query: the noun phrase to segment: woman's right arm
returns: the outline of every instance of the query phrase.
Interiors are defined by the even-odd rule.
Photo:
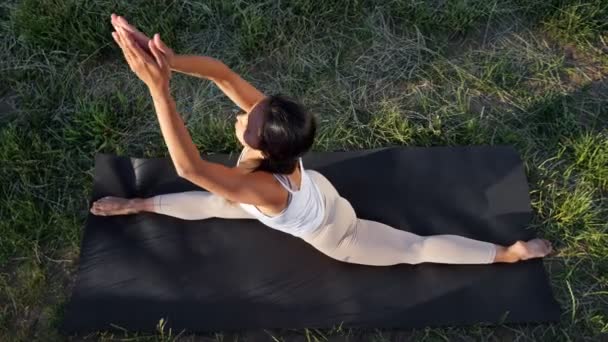
[[[175,54],[172,49],[166,46],[159,36],[155,36],[154,44],[167,56],[172,70],[194,76],[211,80],[236,104],[244,111],[249,112],[255,104],[265,96],[248,82],[243,79],[222,62],[214,58],[208,56],[186,55]],[[112,13],[111,18],[112,25],[116,27],[121,26],[133,34],[136,41],[145,51],[149,52],[148,45],[151,39],[128,22],[125,18]]]
[[[207,79],[212,81],[238,106],[244,111],[249,112],[258,101],[265,97],[265,95],[248,82],[241,77],[222,62],[212,57],[207,56],[189,55],[181,55],[175,54],[172,60],[171,67],[172,70],[193,76]]]

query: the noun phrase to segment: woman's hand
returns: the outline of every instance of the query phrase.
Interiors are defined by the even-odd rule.
[[[169,81],[171,77],[171,71],[166,56],[157,48],[155,43],[151,39],[148,43],[148,47],[151,55],[147,53],[136,43],[134,38],[131,33],[127,31],[121,25],[116,32],[112,32],[112,36],[120,47],[132,71],[147,85],[151,92],[168,90],[169,86]],[[154,40],[160,41],[160,35],[155,33]]]
[[[172,67],[175,55],[174,51],[170,48],[166,46],[164,42],[159,39],[152,40],[139,30],[128,22],[124,17],[112,13],[111,18],[111,22],[117,32],[119,27],[123,28],[130,33],[133,38],[142,50],[151,55],[152,53],[149,47],[149,42],[152,41],[156,46],[165,56],[170,67]]]

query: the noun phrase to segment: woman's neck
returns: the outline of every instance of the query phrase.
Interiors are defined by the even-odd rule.
[[[264,159],[264,157],[260,150],[256,150],[247,146],[245,146],[244,149],[245,150],[244,155],[246,155],[250,158],[257,158]]]

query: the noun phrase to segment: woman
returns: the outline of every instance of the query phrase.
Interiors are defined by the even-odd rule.
[[[297,103],[281,95],[265,96],[222,63],[210,57],[176,55],[160,39],[158,33],[151,40],[136,29],[123,18],[112,14],[112,23],[117,31],[112,33],[132,69],[148,86],[152,95],[162,132],[178,175],[208,190],[165,194],[147,198],[131,198],[106,197],[94,202],[90,212],[97,215],[122,215],[148,211],[194,221],[212,217],[239,219],[258,219],[266,225],[301,238],[329,257],[351,263],[382,266],[404,263],[415,264],[426,262],[453,264],[484,264],[502,262],[510,263],[533,258],[544,257],[552,251],[551,243],[543,238],[517,242],[507,247],[454,235],[419,236],[381,223],[358,218],[349,202],[340,196],[327,179],[317,171],[304,169],[301,156],[312,147],[316,128],[316,119]],[[176,110],[168,89],[171,70],[209,79],[215,82],[244,112],[238,116],[235,126],[236,136],[244,148],[234,168],[202,160]]]

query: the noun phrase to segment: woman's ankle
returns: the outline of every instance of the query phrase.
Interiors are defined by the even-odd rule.
[[[129,206],[134,209],[138,212],[154,212],[154,206],[153,197],[149,197],[151,198],[133,198],[129,200]]]
[[[521,254],[518,249],[518,247],[514,244],[508,247],[496,245],[497,250],[496,255],[494,262],[513,263],[521,260]]]

